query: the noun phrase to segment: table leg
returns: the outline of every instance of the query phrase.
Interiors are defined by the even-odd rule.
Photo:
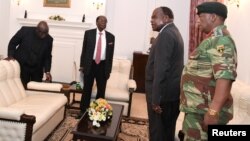
[[[68,90],[64,90],[64,94],[67,98],[67,109],[69,107],[70,101],[70,91]]]

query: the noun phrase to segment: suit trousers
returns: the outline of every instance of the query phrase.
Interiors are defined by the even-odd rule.
[[[84,76],[84,84],[83,93],[81,99],[80,106],[81,112],[85,112],[86,110],[89,106],[91,98],[92,90],[94,82],[94,78],[96,80],[97,90],[97,92],[96,99],[101,98],[105,98],[105,94],[107,79],[105,75],[105,61],[101,61],[98,65],[93,59],[90,71],[90,73],[86,75],[85,73]]]
[[[163,112],[160,114],[155,113],[152,108],[152,104],[148,102],[147,103],[148,112],[149,122],[149,137],[150,141],[175,141],[175,137],[176,121],[178,117],[180,112],[179,109],[179,100],[177,101],[170,101],[164,104],[161,104],[161,107]]]
[[[34,68],[21,65],[20,68],[21,66],[21,72],[20,74],[21,80],[25,89],[27,88],[27,83],[31,81],[42,82],[43,74],[43,69],[41,68]]]

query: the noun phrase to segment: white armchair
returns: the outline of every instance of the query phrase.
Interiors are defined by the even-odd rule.
[[[130,116],[131,107],[132,97],[133,92],[136,90],[136,82],[132,79],[130,79],[131,61],[128,59],[124,59],[114,58],[113,62],[112,71],[110,75],[110,77],[107,82],[105,97],[108,101],[108,102],[118,104],[124,105],[123,115]],[[95,84],[92,92],[92,98],[93,100],[96,96],[97,89]]]
[[[52,88],[49,90],[54,92],[43,91],[25,90],[21,82],[20,77],[20,67],[17,61],[0,60],[0,140],[9,141],[43,141],[53,130],[64,118],[65,112],[65,104],[67,103],[67,99],[64,93],[58,93],[62,86],[57,84],[45,84],[47,88]],[[38,89],[38,87],[32,87],[35,86],[43,86],[45,89],[44,84],[41,85],[35,82],[31,82],[28,86],[34,89]]]

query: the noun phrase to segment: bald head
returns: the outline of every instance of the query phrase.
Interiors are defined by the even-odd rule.
[[[43,39],[44,38],[48,35],[49,29],[48,24],[47,26],[47,22],[43,21],[40,21],[37,26],[36,31],[37,35],[41,38]]]

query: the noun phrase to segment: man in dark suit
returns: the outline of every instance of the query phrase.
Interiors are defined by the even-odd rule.
[[[22,27],[11,39],[8,46],[8,58],[6,59],[15,59],[19,62],[21,69],[21,80],[25,88],[27,88],[27,83],[30,81],[36,81],[41,82],[43,77],[43,73],[46,73],[46,80],[51,82],[52,78],[50,73],[52,56],[51,54],[52,50],[53,38],[48,34],[49,30],[49,28],[46,22],[44,21],[40,21],[37,26],[38,27]]]
[[[146,93],[147,107],[148,111],[149,125],[150,141],[174,141],[175,135],[175,127],[177,118],[179,114],[179,107],[180,85],[180,80],[183,67],[183,57],[184,49],[183,40],[181,35],[179,31],[173,22],[174,17],[171,9],[167,7],[159,7],[154,10],[151,17],[151,21],[152,29],[159,32],[158,36],[153,43],[151,49],[146,67],[145,87]]]
[[[107,22],[107,18],[104,16],[98,16],[96,19],[96,23],[97,27],[98,28],[85,31],[82,51],[80,63],[80,71],[82,71],[84,75],[84,85],[83,94],[81,98],[80,106],[81,112],[79,116],[77,117],[80,117],[86,110],[89,107],[94,79],[96,80],[97,88],[97,94],[96,99],[101,98],[105,98],[105,94],[106,84],[111,72],[114,51],[115,39],[114,35],[107,31],[105,31],[106,26]]]

